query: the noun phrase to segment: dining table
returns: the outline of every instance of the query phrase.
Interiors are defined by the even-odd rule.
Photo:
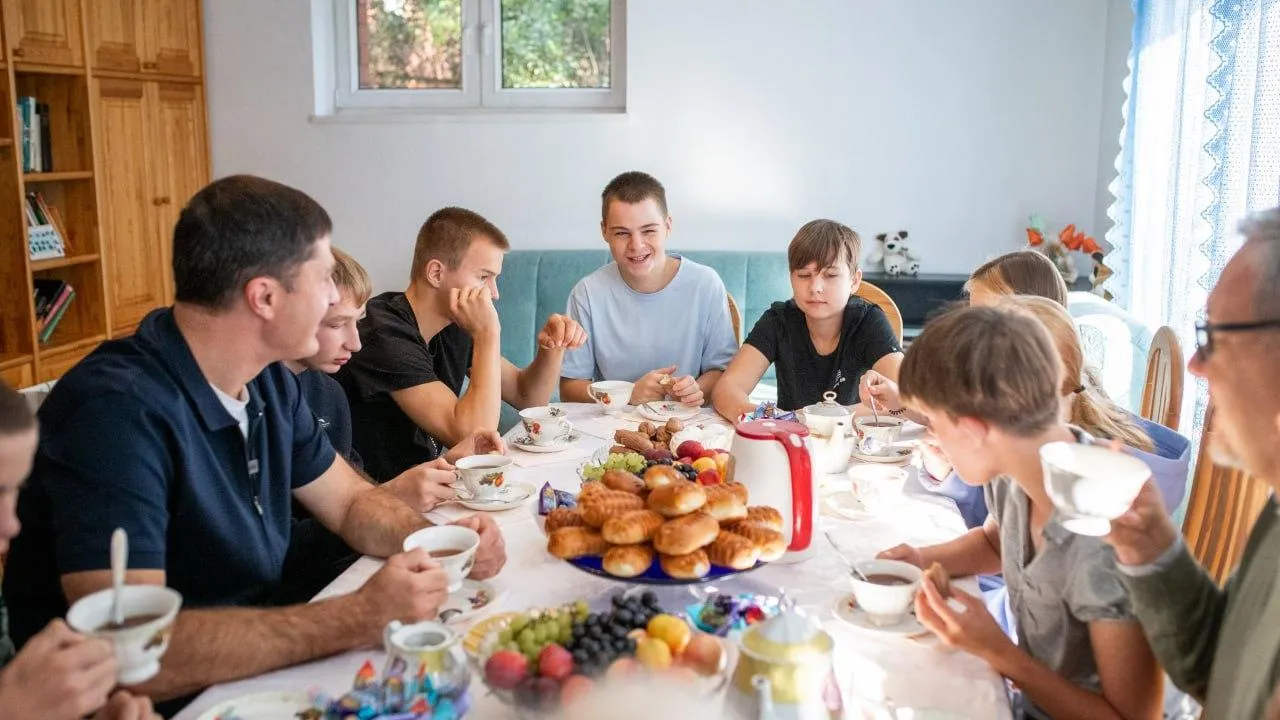
[[[948,648],[932,634],[910,638],[852,625],[834,612],[851,594],[849,563],[874,558],[877,552],[902,542],[919,546],[945,542],[967,531],[953,500],[924,491],[917,479],[918,467],[909,463],[901,496],[865,514],[839,513],[824,503],[813,552],[803,562],[766,564],[744,575],[753,588],[769,588],[784,596],[834,638],[833,666],[847,718],[1010,718],[1011,713],[1005,681],[982,659]],[[464,635],[478,621],[497,613],[553,606],[628,588],[627,581],[590,575],[549,554],[537,511],[536,492],[519,507],[490,513],[503,534],[508,559],[502,571],[489,581],[498,595],[478,614],[449,622],[449,627]],[[520,451],[514,441],[524,434],[519,424],[505,436],[513,464],[507,472],[507,481],[539,488],[546,484],[572,493],[580,488],[582,466],[604,447],[613,446],[615,430],[636,428],[642,420],[631,407],[606,412],[603,405],[557,402],[574,428],[576,441],[555,454]],[[384,658],[381,648],[366,648],[212,687],[176,715],[177,720],[197,720],[223,702],[255,693],[318,690],[335,697],[349,690],[354,676],[366,660],[381,668]],[[384,560],[367,556],[358,560],[315,597],[317,601],[356,591],[380,568]],[[514,717],[513,709],[485,689],[478,669],[473,667],[471,719]],[[455,521],[476,512],[452,501],[427,512],[426,519],[437,524]],[[849,490],[851,481],[847,473],[814,477],[821,494]],[[685,424],[732,427],[708,408]],[[974,579],[965,579],[976,592]]]

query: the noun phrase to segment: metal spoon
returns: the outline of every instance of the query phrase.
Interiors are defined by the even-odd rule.
[[[124,620],[123,591],[128,554],[128,537],[126,531],[122,528],[117,528],[113,533],[111,538],[110,557],[113,587],[113,592],[111,610],[111,621],[114,627],[122,627]]]
[[[823,533],[826,538],[839,557],[844,561],[849,568],[852,574],[865,582],[870,582],[867,578],[843,553],[835,542],[828,530],[824,528]]]

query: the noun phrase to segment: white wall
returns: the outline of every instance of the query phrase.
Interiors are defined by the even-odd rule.
[[[488,119],[407,124],[316,124],[307,120],[314,107],[310,4],[305,0],[208,0],[204,10],[214,174],[254,172],[306,189],[330,210],[337,225],[335,240],[366,264],[381,287],[403,286],[416,228],[433,209],[453,203],[476,209],[504,227],[517,248],[573,248],[597,246],[599,190],[617,171],[647,169],[666,183],[675,223],[672,245],[677,248],[782,250],[801,223],[818,216],[835,217],[870,235],[908,228],[929,272],[967,272],[987,257],[1022,244],[1026,215],[1040,211],[1051,224],[1093,224],[1112,171],[1100,158],[1114,157],[1116,122],[1103,139],[1102,123],[1119,112],[1105,107],[1124,76],[1124,63],[1107,62],[1108,8],[1118,0],[972,0],[960,3],[943,0],[630,0],[628,23],[629,103],[625,118]]]

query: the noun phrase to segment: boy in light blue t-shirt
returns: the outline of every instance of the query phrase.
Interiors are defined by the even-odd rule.
[[[570,294],[567,313],[583,327],[589,339],[583,347],[565,353],[560,388],[563,401],[591,402],[587,387],[595,380],[634,381],[633,404],[671,398],[692,406],[702,406],[738,348],[729,313],[725,286],[714,270],[664,250],[671,227],[664,187],[653,177],[641,172],[627,172],[611,180],[602,194],[602,233],[615,260],[580,281]]]

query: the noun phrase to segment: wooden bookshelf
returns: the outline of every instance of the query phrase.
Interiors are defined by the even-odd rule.
[[[146,312],[172,302],[170,239],[177,212],[210,177],[203,87],[200,0],[40,0],[36,2],[0,2],[0,103],[10,111],[0,113],[0,236],[22,239],[0,245],[0,379],[19,387],[58,378],[105,339],[131,333]],[[65,256],[33,261],[28,254],[27,194],[36,192],[61,225]],[[24,137],[17,99],[28,95],[48,109],[49,164],[45,172],[24,172]],[[59,280],[71,285],[76,293],[44,343],[33,299],[36,280]]]

